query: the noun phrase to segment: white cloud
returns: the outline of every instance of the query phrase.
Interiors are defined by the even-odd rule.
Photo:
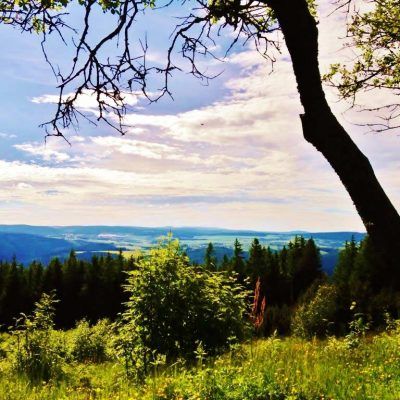
[[[69,160],[70,156],[68,154],[54,150],[50,148],[43,144],[39,145],[36,143],[24,143],[22,144],[18,144],[14,145],[15,148],[22,151],[41,158],[46,161],[53,161],[59,163]]]
[[[3,132],[0,132],[0,138],[5,139],[12,139],[18,137],[14,134],[11,134]]]
[[[84,112],[92,113],[98,115],[98,106],[97,97],[94,91],[84,90],[77,98],[75,102],[75,107],[80,110]],[[100,95],[100,100],[104,102],[105,104],[109,104],[114,107],[121,107],[122,102],[127,105],[131,107],[138,105],[140,99],[144,97],[141,92],[135,92],[131,93],[122,93],[121,101],[113,99],[108,98],[104,95]],[[34,103],[39,104],[46,104],[48,103],[53,104],[58,103],[59,99],[58,95],[45,94],[45,95],[34,97],[30,100]],[[72,100],[74,97],[74,93],[68,93],[63,96],[62,101]]]
[[[165,156],[167,158],[169,154],[173,154],[175,150],[173,147],[164,144],[158,143],[154,143],[143,141],[128,139],[124,139],[119,137],[109,136],[104,137],[99,136],[91,138],[91,141],[95,144],[108,149],[112,151],[116,151],[123,154],[127,154],[136,155],[148,158],[160,159]]]
[[[250,219],[253,227],[282,229],[282,217],[290,217],[297,226],[304,227],[309,214],[323,216],[324,210],[334,202],[336,208],[343,208],[346,219],[336,218],[335,226],[343,228],[345,223],[357,221],[356,215],[350,218],[346,212],[350,204],[344,193],[329,192],[324,194],[314,191],[312,181],[299,181],[300,174],[291,174],[285,168],[281,171],[277,170],[266,175],[255,174],[251,171],[237,171],[231,174],[191,172],[142,173],[126,172],[114,169],[78,167],[47,167],[26,163],[0,161],[0,201],[11,201],[24,204],[24,209],[40,208],[41,212],[31,215],[30,223],[38,222],[44,214],[58,216],[58,223],[77,223],[80,214],[80,223],[99,223],[98,219],[101,214],[102,222],[132,224],[149,224],[153,217],[153,224],[169,223],[186,225],[191,222],[201,225],[209,225],[213,221],[225,226],[246,227]],[[316,227],[321,221],[328,220],[327,216],[317,221],[310,220],[308,227]],[[24,213],[15,215],[20,223]],[[18,192],[11,189],[18,186]],[[9,215],[5,221],[11,221]],[[24,191],[29,191],[28,198]],[[29,176],[29,184],[25,183]]]
[[[30,184],[23,182],[19,182],[18,184],[17,182],[16,188],[19,190],[29,190],[33,189],[33,186]]]
[[[299,229],[322,230],[362,229],[362,225],[348,196],[334,172],[320,154],[303,139],[298,115],[302,111],[291,66],[287,54],[283,51],[273,73],[263,58],[252,49],[230,56],[229,73],[224,84],[225,90],[218,100],[186,111],[161,113],[160,108],[141,111],[138,96],[129,100],[137,112],[128,114],[125,122],[132,126],[125,137],[113,136],[101,126],[91,138],[84,133],[70,137],[71,147],[61,140],[50,140],[46,146],[35,142],[20,143],[14,147],[35,158],[40,164],[0,161],[0,201],[8,199],[24,204],[24,211],[11,221],[4,210],[0,208],[0,217],[9,222],[44,222],[54,217],[57,223],[117,223],[141,225],[217,225],[231,227],[270,229]],[[400,181],[397,173],[399,137],[365,136],[359,129],[345,122],[354,139],[371,159],[379,176],[396,204],[400,205]],[[340,45],[335,34],[341,19],[335,15],[326,23],[325,19],[320,23],[322,44],[320,58],[324,69],[339,56]],[[95,101],[89,94],[79,100],[82,110],[95,110]],[[33,99],[37,104],[57,101],[55,96],[45,95]],[[331,103],[339,117],[344,108],[343,104]],[[329,99],[335,99],[333,92],[328,92]],[[36,210],[30,216],[27,210]]]

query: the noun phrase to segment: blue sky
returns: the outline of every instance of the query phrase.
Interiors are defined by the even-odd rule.
[[[134,127],[123,138],[102,124],[95,129],[82,122],[78,131],[65,132],[73,146],[52,137],[45,146],[43,130],[37,126],[52,116],[56,82],[49,67],[44,61],[38,37],[24,35],[9,27],[0,26],[1,41],[0,72],[2,82],[0,92],[0,222],[52,225],[84,224],[206,226],[271,230],[364,230],[355,209],[332,169],[317,151],[303,139],[298,115],[301,109],[288,56],[283,48],[271,75],[270,66],[249,46],[236,48],[223,63],[205,59],[203,65],[213,72],[225,71],[207,87],[185,73],[176,74],[173,81],[174,101],[168,98],[150,106],[139,95],[131,98],[133,110],[126,118],[126,122]],[[346,111],[348,104],[339,102],[334,91],[327,87],[327,95],[336,114],[371,161],[381,182],[396,206],[400,206],[399,150],[400,138],[397,133],[374,135],[353,124],[374,117],[354,111]],[[161,62],[175,16],[181,10],[174,8],[169,10],[154,12],[138,23],[137,35],[148,32],[151,60],[155,63]],[[320,15],[321,67],[325,70],[331,62],[348,59],[349,54],[341,50],[344,24],[340,15],[329,16],[325,8]],[[53,39],[49,45],[50,53],[62,68],[68,68],[71,50]],[[387,101],[389,94],[380,92],[362,99],[366,103],[378,104]],[[96,35],[112,23],[109,17],[95,16]],[[88,95],[80,99],[80,108],[93,116],[93,101]],[[217,44],[216,52],[220,52],[231,36],[229,32]],[[79,14],[74,11],[70,21],[79,26]]]

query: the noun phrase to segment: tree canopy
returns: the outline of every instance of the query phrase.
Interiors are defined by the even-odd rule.
[[[375,6],[364,13],[358,10],[351,12],[348,28],[349,45],[353,49],[356,55],[355,59],[348,63],[337,63],[331,66],[331,71],[324,77],[338,88],[340,95],[344,98],[350,99],[355,103],[360,92],[366,92],[376,89],[386,90],[398,95],[400,94],[400,52],[399,48],[400,36],[399,22],[400,18],[400,4],[398,0],[376,0],[371,3]],[[399,128],[400,104],[395,101],[390,101],[384,104],[373,107],[370,111],[384,111],[380,123],[369,124],[376,131],[381,131]]]

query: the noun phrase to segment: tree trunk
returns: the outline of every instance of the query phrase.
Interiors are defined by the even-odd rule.
[[[349,194],[357,210],[372,241],[382,254],[389,269],[400,269],[400,261],[396,259],[396,253],[400,245],[400,216],[385,193],[377,179],[367,157],[362,153],[334,116],[326,100],[322,85],[318,62],[318,32],[315,19],[310,14],[306,0],[265,0],[275,13],[283,33],[287,47],[290,53],[301,101],[305,111],[301,116],[304,138],[320,151],[328,161],[339,177]],[[396,286],[400,286],[400,282],[396,282]]]

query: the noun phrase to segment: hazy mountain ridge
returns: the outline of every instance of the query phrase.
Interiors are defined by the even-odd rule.
[[[270,245],[272,249],[277,249],[288,243],[295,235],[301,235],[307,238],[313,237],[317,244],[321,249],[323,265],[327,271],[331,271],[336,261],[338,252],[346,240],[351,240],[352,235],[358,241],[362,239],[365,234],[358,232],[309,232],[301,231],[279,232],[272,232],[249,230],[235,230],[215,228],[181,227],[139,227],[117,226],[41,226],[19,225],[0,225],[0,258],[9,260],[15,255],[17,260],[26,264],[34,260],[45,262],[56,256],[63,258],[73,249],[80,252],[83,257],[88,257],[92,251],[104,252],[109,250],[147,248],[156,243],[160,236],[164,236],[171,232],[179,239],[193,261],[199,262],[203,260],[206,245],[210,242],[214,244],[218,257],[222,258],[223,254],[231,255],[231,250],[236,237],[243,245],[244,250],[247,250],[253,238],[257,237],[263,245]]]
[[[55,257],[65,258],[72,249],[81,252],[116,250],[117,249],[113,244],[98,243],[81,240],[70,241],[60,238],[55,238],[38,235],[23,233],[18,233],[0,232],[0,260],[10,261],[15,256],[18,262],[27,264],[34,260],[46,263]]]

